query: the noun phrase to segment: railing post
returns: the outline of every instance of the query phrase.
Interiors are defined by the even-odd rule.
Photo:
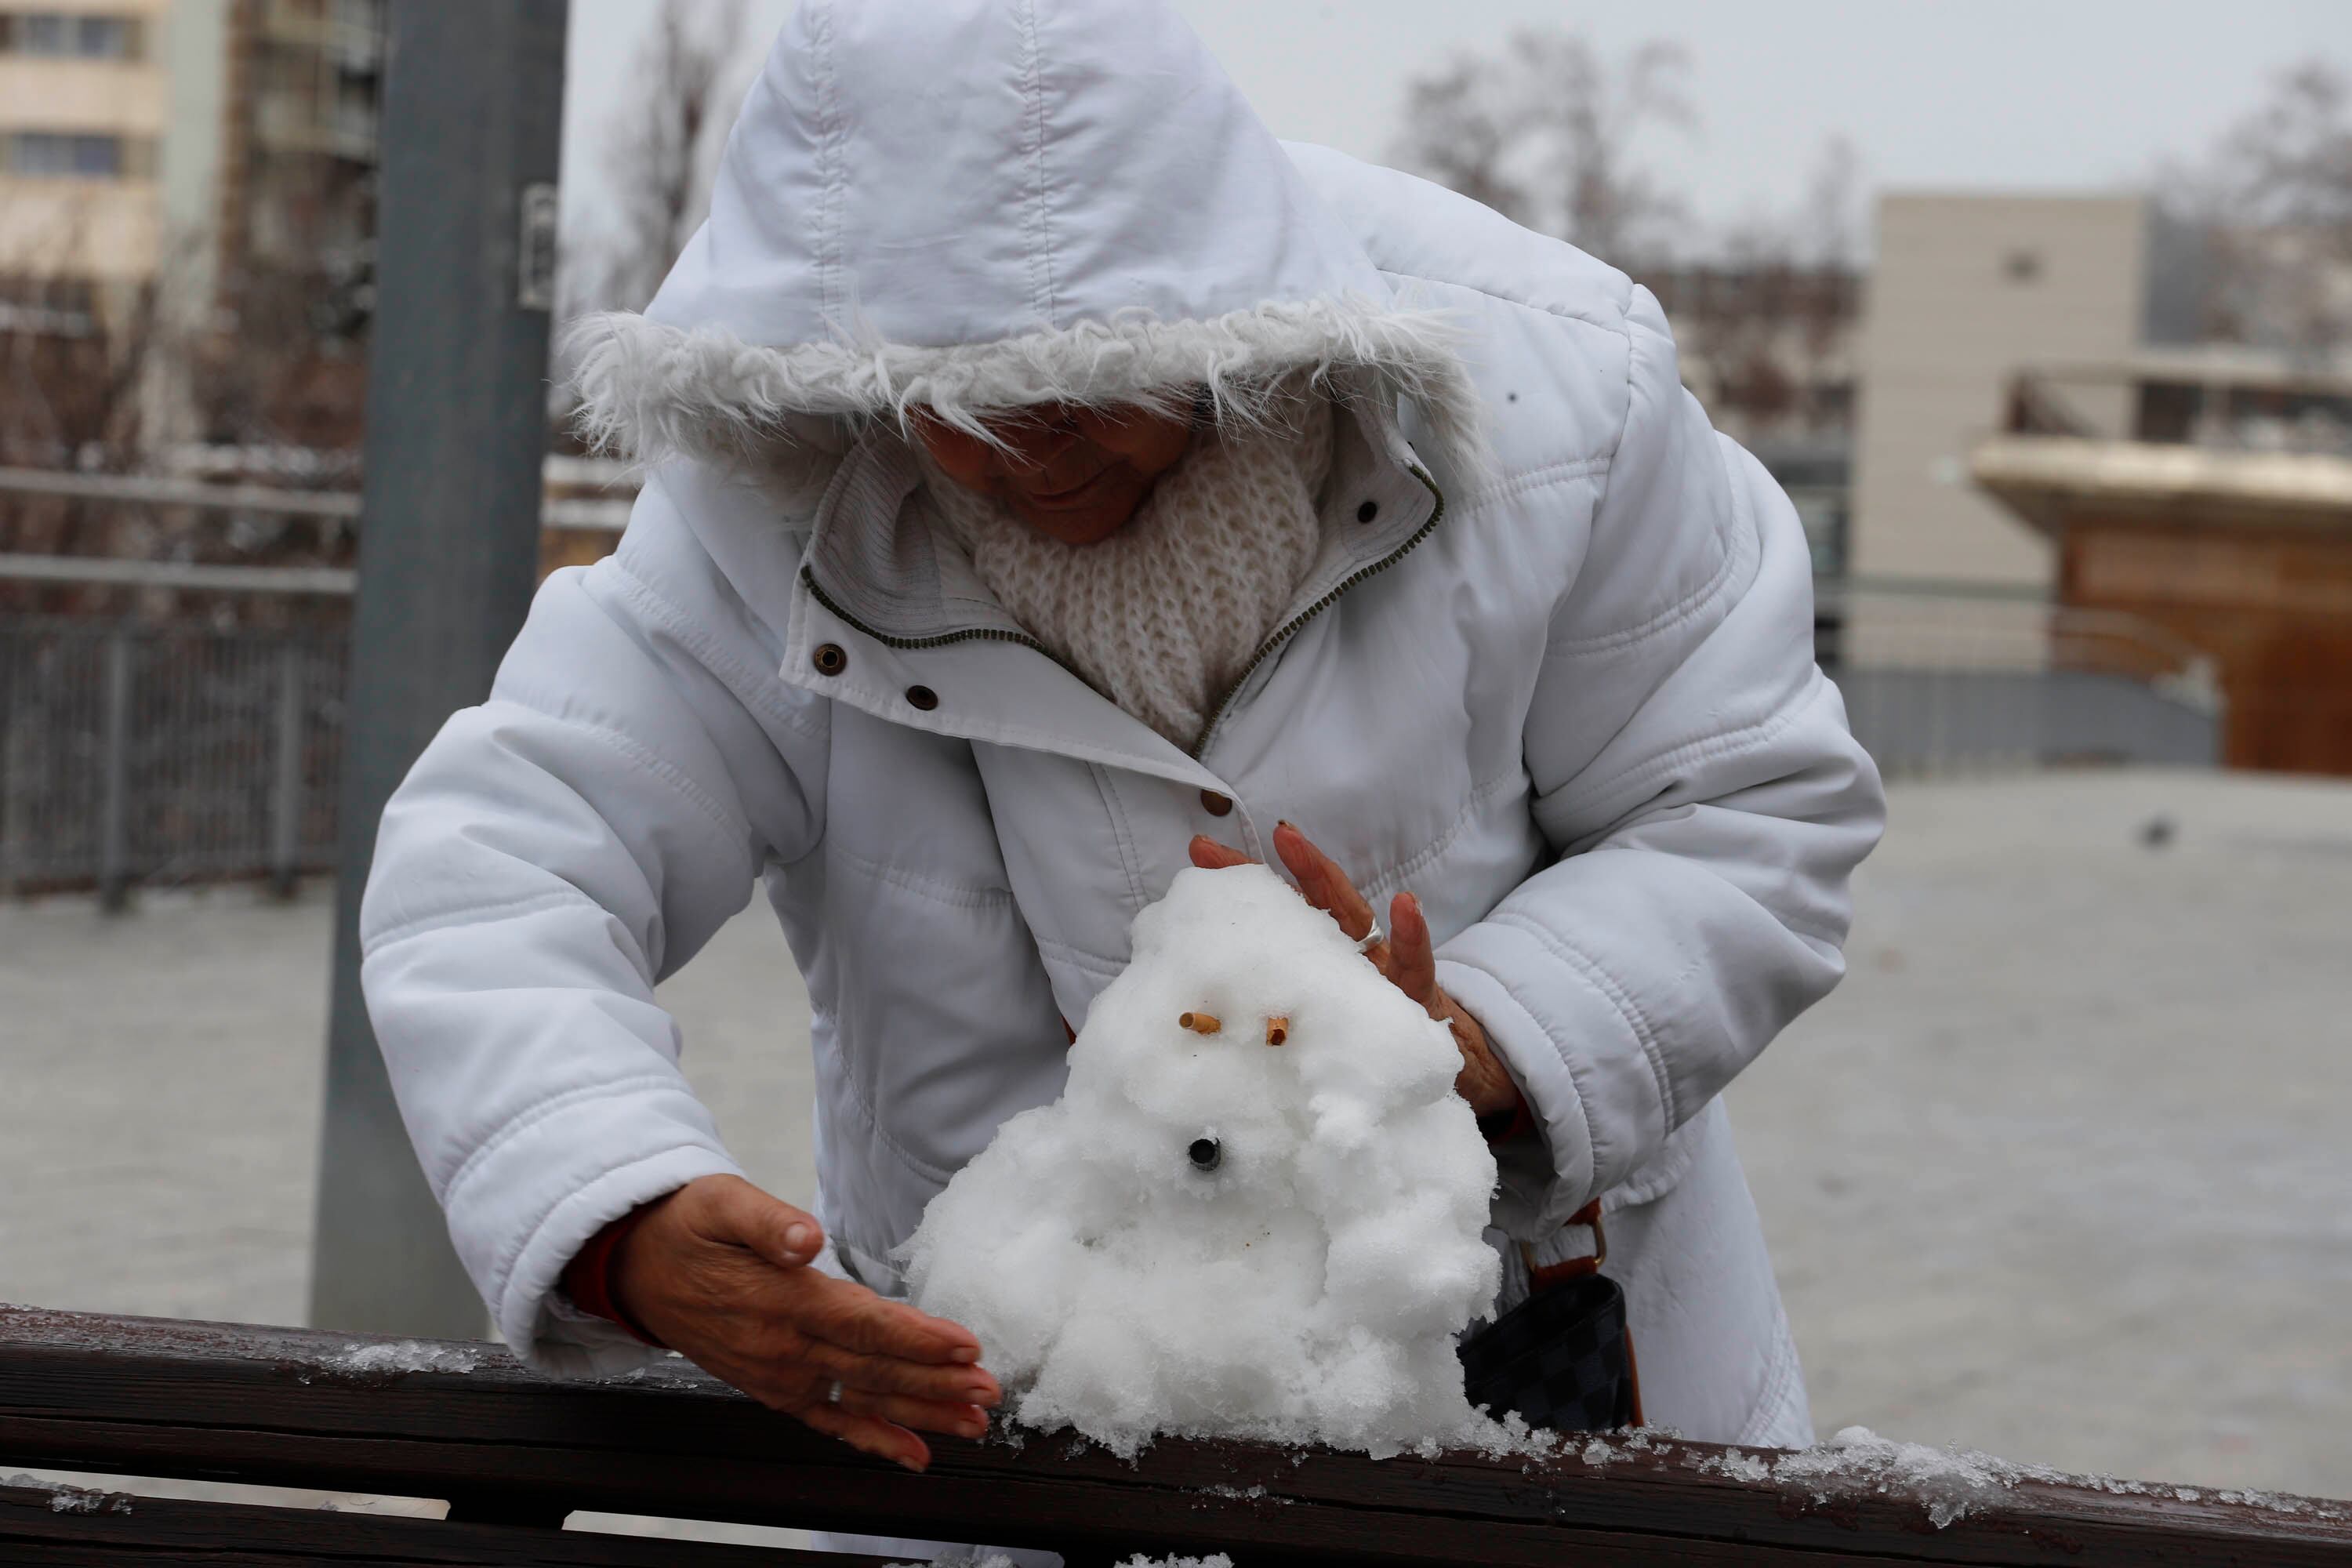
[[[128,830],[131,711],[133,649],[129,631],[117,627],[106,643],[100,858],[100,907],[108,913],[120,913],[127,905],[129,879]]]
[[[303,688],[302,650],[299,642],[290,637],[279,651],[271,831],[271,870],[274,891],[281,898],[291,898],[297,888],[303,798]]]
[[[22,696],[13,639],[0,643],[0,897],[14,897],[21,888],[26,786],[23,754],[30,728],[22,721]]]

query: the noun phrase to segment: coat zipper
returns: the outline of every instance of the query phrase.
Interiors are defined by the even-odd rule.
[[[1386,557],[1361,567],[1269,636],[1231,685],[1188,755],[1201,761],[1215,733],[1252,674],[1276,648],[1351,588],[1391,566],[1416,547],[1441,522],[1445,511],[1445,498],[1430,475],[1417,464],[1406,470],[1428,489],[1433,500],[1433,511],[1419,529]]]
[[[900,637],[872,627],[845,610],[823,589],[810,567],[804,563],[801,569],[801,578],[821,606],[849,626],[883,645],[897,649],[926,649],[973,640],[1004,641],[1034,649],[1066,668],[1069,668],[1044,644],[1024,634],[987,627],[973,628],[917,638]]]
[[[1361,567],[1270,635],[1261,645],[1234,681],[1188,755],[1198,762],[1243,687],[1258,667],[1282,644],[1354,586],[1389,568],[1414,549],[1441,521],[1445,512],[1445,497],[1425,469],[1416,464],[1406,470],[1431,492],[1433,510],[1420,528],[1389,555]],[[1035,650],[1083,680],[1082,675],[1039,640],[1022,633],[979,627],[917,638],[901,637],[882,632],[854,616],[824,592],[809,565],[803,563],[800,574],[814,598],[833,616],[885,646],[900,650],[927,649],[973,640],[1006,641]]]

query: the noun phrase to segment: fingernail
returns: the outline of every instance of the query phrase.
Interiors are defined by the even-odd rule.
[[[814,1244],[814,1233],[809,1226],[803,1224],[794,1224],[787,1227],[784,1237],[788,1248],[795,1252],[811,1250]]]
[[[951,1360],[958,1363],[968,1363],[978,1362],[980,1354],[979,1348],[972,1346],[959,1346],[952,1352]]]

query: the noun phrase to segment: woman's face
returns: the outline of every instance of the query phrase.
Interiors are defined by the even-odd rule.
[[[999,447],[919,413],[915,427],[933,463],[953,481],[997,500],[1035,530],[1069,545],[1084,546],[1105,540],[1130,521],[1158,479],[1184,455],[1192,437],[1189,419],[1143,408],[1100,410],[1051,405],[987,421],[989,430],[1003,443]]]

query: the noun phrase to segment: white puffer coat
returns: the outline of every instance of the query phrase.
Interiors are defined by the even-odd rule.
[[[1413,889],[1441,941],[1441,982],[1483,1022],[1532,1104],[1543,1135],[1506,1154],[1498,1231],[1545,1239],[1595,1193],[1610,1213],[1611,1270],[1628,1289],[1649,1416],[1708,1439],[1805,1441],[1803,1387],[1718,1091],[1841,973],[1849,874],[1880,830],[1879,784],[1812,658],[1808,552],[1791,507],[1684,391],[1656,302],[1614,270],[1426,183],[1272,138],[1160,0],[803,0],[750,98],[726,154],[712,216],[645,317],[604,318],[582,338],[591,417],[655,466],[616,556],[549,580],[485,704],[454,716],[387,809],[364,908],[366,994],[404,1117],[458,1247],[506,1338],[545,1367],[613,1372],[641,1352],[561,1300],[561,1269],[603,1224],[697,1175],[737,1169],[675,1065],[682,1041],[653,994],[764,882],[814,1002],[819,1191],[812,1201],[850,1272],[882,1289],[927,1201],[1007,1117],[1057,1095],[1069,1023],[1124,964],[1128,927],[1207,831],[1264,858],[1276,819],[1293,819],[1350,869],[1375,903]],[[1232,418],[1274,374],[1305,363],[1347,400],[1318,565],[1192,756],[1117,709],[1044,654],[903,507],[916,472],[884,411],[919,402],[958,418],[1017,402],[1107,402],[1211,384]]]

